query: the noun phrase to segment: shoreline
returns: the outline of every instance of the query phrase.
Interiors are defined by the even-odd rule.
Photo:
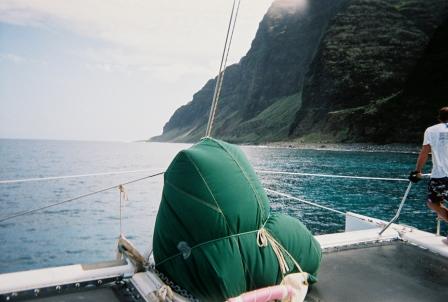
[[[258,144],[254,143],[231,142],[234,144],[241,146],[261,148],[274,148],[301,149],[329,151],[352,152],[386,152],[401,153],[418,154],[422,146],[415,144],[393,143],[384,145],[371,143],[305,143],[294,141],[281,141],[277,142],[267,142]],[[147,140],[143,142],[148,143],[180,143],[168,141],[164,142],[156,142]],[[193,143],[187,143],[183,142],[182,144],[195,144]]]
[[[396,144],[398,143],[381,145],[377,144],[361,143],[309,143],[291,142],[285,141],[283,142],[274,142],[263,144],[263,146],[271,148],[280,148],[303,149],[320,150],[335,151],[358,152],[387,152],[402,153],[419,154],[421,146],[412,144]]]

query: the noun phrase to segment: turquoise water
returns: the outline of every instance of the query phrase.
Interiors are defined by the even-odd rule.
[[[119,191],[111,190],[106,192],[36,213],[0,223],[0,273],[59,265],[109,260],[115,257],[116,239],[119,233]],[[144,169],[164,170],[178,151],[189,146],[184,144],[87,142],[19,140],[0,140],[0,180]],[[256,169],[312,173],[401,178],[405,178],[415,163],[417,154],[378,152],[355,152],[252,147],[244,146],[243,149]],[[343,211],[350,211],[388,220],[393,216],[407,186],[407,182],[372,181],[261,174],[261,180],[266,187],[322,204]],[[0,184],[0,217],[42,206],[151,174],[146,172],[134,174],[65,179],[45,182],[33,182],[10,184]],[[148,250],[151,245],[153,227],[163,185],[162,176],[127,185],[129,199],[123,210],[123,231],[142,252]],[[344,231],[344,216],[275,196],[270,196],[272,211],[286,213],[302,220],[314,234],[319,234]],[[435,216],[425,207],[425,182],[423,181],[413,187],[404,209],[400,222],[433,232],[435,231]]]

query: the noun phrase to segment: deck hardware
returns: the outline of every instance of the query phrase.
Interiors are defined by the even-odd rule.
[[[393,223],[399,218],[401,211],[407,198],[413,183],[410,180],[409,183],[405,193],[402,199],[398,209],[395,216],[391,219],[388,223],[379,233],[379,235],[382,235],[385,230]]]
[[[123,282],[122,278],[116,278],[115,284],[120,285],[124,285],[124,280]]]
[[[191,254],[191,249],[187,242],[183,241],[180,241],[177,246],[178,251],[179,250],[183,257],[183,259],[187,259]]]

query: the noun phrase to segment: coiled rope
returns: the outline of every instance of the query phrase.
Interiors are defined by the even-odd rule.
[[[103,192],[113,189],[122,187],[129,184],[141,181],[146,179],[155,177],[164,174],[164,172],[160,172],[155,174],[136,179],[123,183],[104,188],[99,190],[81,195],[71,198],[55,203],[45,206],[33,209],[26,211],[13,214],[0,219],[0,223],[18,217],[30,214],[39,211],[56,206],[74,201],[79,199],[97,194]],[[121,209],[121,203],[120,206]]]
[[[213,125],[217,107],[218,102],[221,91],[222,86],[227,63],[228,56],[229,54],[234,32],[239,10],[241,0],[238,1],[236,6],[236,0],[234,0],[232,8],[229,22],[223,51],[220,65],[217,79],[216,83],[211,107],[205,136],[207,137],[211,136]],[[235,11],[235,6],[237,7]],[[230,38],[228,37],[230,33]]]

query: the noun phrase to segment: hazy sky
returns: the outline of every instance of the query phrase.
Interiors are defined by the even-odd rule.
[[[193,93],[199,90],[208,79],[216,76],[224,41],[232,0],[75,0],[0,0],[0,138],[33,138],[99,140],[123,140],[128,141],[148,138],[161,133],[164,124],[178,107],[191,101]],[[259,23],[273,0],[242,0],[240,13],[229,59],[230,63],[237,62],[248,50]]]

